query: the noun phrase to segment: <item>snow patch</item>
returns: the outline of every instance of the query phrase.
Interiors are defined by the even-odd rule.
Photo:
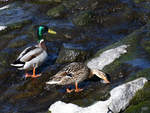
[[[7,26],[0,26],[0,31],[1,31],[7,28]]]
[[[126,83],[115,88],[111,90],[110,94],[111,94],[110,98],[108,100],[104,101],[99,101],[92,105],[88,107],[83,108],[71,103],[67,104],[63,102],[59,101],[56,102],[50,106],[49,111],[51,111],[53,113],[109,113],[118,113],[122,110],[123,110],[128,106],[130,101],[138,90],[143,88],[145,83],[148,81],[146,78],[142,77],[133,81]]]
[[[123,54],[127,53],[127,52],[126,48],[130,45],[121,45],[121,46],[111,49],[105,51],[98,56],[99,57],[94,58],[87,63],[87,66],[92,69],[97,69],[101,70],[105,67],[104,66],[108,65],[118,58]]]

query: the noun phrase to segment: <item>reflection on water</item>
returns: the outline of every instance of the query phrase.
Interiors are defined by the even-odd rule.
[[[45,90],[45,82],[49,80],[49,77],[55,74],[63,65],[59,64],[55,64],[59,51],[62,45],[67,48],[75,49],[86,50],[90,52],[95,53],[100,49],[105,47],[121,39],[126,36],[130,33],[139,28],[145,24],[142,20],[143,11],[149,13],[150,9],[145,7],[144,11],[142,8],[135,8],[131,0],[123,0],[121,4],[125,4],[125,9],[131,8],[126,15],[121,15],[125,13],[119,12],[113,12],[110,17],[109,14],[105,15],[106,19],[105,23],[99,24],[90,24],[92,25],[82,27],[76,26],[71,22],[72,14],[67,18],[52,19],[52,18],[46,16],[45,12],[42,12],[38,9],[42,7],[45,11],[47,7],[43,7],[42,4],[34,4],[26,2],[14,2],[10,4],[0,8],[0,26],[9,25],[27,20],[31,20],[33,24],[27,24],[21,29],[10,31],[6,34],[0,35],[0,112],[5,113],[14,113],[45,112],[51,104],[58,100],[62,100],[66,102],[72,102],[82,106],[86,106],[100,99],[105,99],[109,97],[108,91],[113,86],[109,85],[101,84],[99,79],[89,80],[83,82],[79,86],[84,88],[84,91],[78,94],[67,94],[65,91],[65,87],[57,86],[49,86],[49,90]],[[19,71],[9,66],[16,58],[21,51],[28,46],[36,43],[36,38],[34,25],[44,24],[57,30],[60,33],[56,36],[51,36],[46,38],[49,56],[47,61],[39,68],[39,72],[42,72],[42,76],[36,79],[23,79],[24,71]],[[147,58],[136,57],[131,61],[125,62],[135,67],[146,68],[150,67],[150,63]],[[133,10],[138,12],[139,14],[130,17]],[[115,16],[114,15],[118,16],[119,20],[117,22],[113,20]],[[106,3],[105,7],[114,6]],[[137,3],[136,7],[140,7]],[[125,66],[122,66],[124,71]],[[70,38],[64,38],[65,36]],[[146,57],[148,55],[145,53]],[[116,80],[117,77],[113,79]]]

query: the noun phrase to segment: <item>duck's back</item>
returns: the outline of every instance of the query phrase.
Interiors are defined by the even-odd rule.
[[[70,64],[66,66],[55,75],[56,76],[58,77],[60,73],[64,73],[67,75],[63,77],[65,78],[62,77],[63,83],[62,81],[61,85],[71,84],[75,82],[76,80],[76,82],[80,82],[86,79],[86,77],[87,79],[90,73],[90,69],[84,64],[79,62],[72,62],[74,63],[70,63]]]

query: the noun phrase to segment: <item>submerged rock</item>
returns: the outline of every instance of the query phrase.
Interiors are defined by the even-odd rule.
[[[73,23],[76,25],[80,26],[87,25],[92,22],[92,13],[89,11],[85,11],[83,12],[82,12],[74,17],[73,19]]]
[[[110,95],[111,93],[111,97],[108,100],[104,101],[99,101],[92,105],[88,107],[83,108],[76,105],[70,103],[68,104],[65,103],[60,101],[56,102],[52,105],[50,106],[49,111],[51,111],[53,113],[108,113],[106,112],[110,111],[110,113],[117,113],[124,109],[128,106],[130,101],[138,90],[143,88],[144,84],[148,81],[147,80],[146,78],[140,78],[133,81],[126,83],[115,88],[111,90]]]
[[[65,5],[59,5],[55,7],[49,10],[48,9],[47,15],[53,18],[58,18],[66,16],[65,15],[66,10],[64,6]]]
[[[150,40],[148,37],[147,39],[143,39],[141,42],[141,44],[145,51],[150,54]],[[148,36],[149,37],[149,33]]]
[[[150,109],[150,82],[147,82],[144,86],[144,88],[138,91],[132,100],[131,99],[130,106],[125,110],[126,111],[122,113],[149,113]]]

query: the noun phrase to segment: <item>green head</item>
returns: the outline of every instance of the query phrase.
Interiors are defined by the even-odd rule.
[[[37,33],[38,38],[38,42],[41,42],[39,41],[43,39],[43,34],[45,33],[56,34],[56,32],[50,29],[46,26],[42,25],[41,24],[38,28]]]

